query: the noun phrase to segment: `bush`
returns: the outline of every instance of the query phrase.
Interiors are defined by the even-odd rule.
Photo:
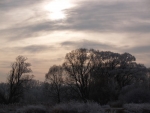
[[[53,113],[104,113],[104,111],[102,107],[98,104],[97,103],[89,102],[85,103],[77,102],[71,101],[73,102],[65,103],[57,104],[57,105],[53,107],[52,112]]]
[[[126,104],[123,106],[128,112],[129,113],[150,113],[150,104]]]
[[[150,91],[149,91],[145,89],[140,88],[136,88],[136,89],[131,90],[120,97],[120,101],[121,100],[126,103],[149,103],[150,101]]]
[[[109,102],[110,107],[115,108],[121,108],[123,106],[123,102],[119,101],[114,101],[116,102]]]
[[[55,109],[50,113],[77,113],[77,111],[74,111],[70,110],[70,111],[62,109]]]
[[[29,106],[25,106],[22,108],[18,110],[17,109],[17,113],[49,113],[47,109],[46,111],[46,108],[44,106],[40,105],[36,106],[30,105]]]

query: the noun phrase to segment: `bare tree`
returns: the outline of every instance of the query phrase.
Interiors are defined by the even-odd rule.
[[[13,63],[12,62],[11,68],[12,68],[8,77],[9,95],[8,93],[8,96],[7,103],[10,103],[19,102],[19,101],[23,96],[24,87],[25,83],[33,78],[33,75],[31,75],[27,74],[33,71],[30,68],[31,64],[26,62],[27,58],[26,58],[23,56],[19,56],[15,59],[17,60]]]
[[[92,76],[94,80],[92,83],[94,88],[92,88],[95,100],[100,100],[100,101],[105,100],[101,103],[105,103],[105,104],[110,100],[114,100],[118,99],[118,96],[122,88],[128,85],[129,85],[142,82],[146,80],[146,74],[147,70],[145,66],[140,64],[138,64],[134,61],[136,61],[136,58],[130,54],[128,53],[118,54],[120,53],[115,53],[108,51],[98,51],[97,54],[99,57],[100,62],[101,60],[101,65],[95,68],[98,68],[93,70],[97,70],[95,71]],[[101,99],[96,99],[98,98],[100,98]],[[97,93],[100,92],[99,94]],[[95,95],[94,93],[95,91]]]
[[[85,103],[89,98],[90,88],[90,84],[92,80],[91,78],[91,74],[94,69],[95,65],[96,61],[96,56],[95,58],[94,50],[90,50],[84,49],[81,48],[81,49],[74,50],[69,53],[66,54],[65,61],[63,64],[63,66],[67,73],[69,78],[70,82],[72,82],[73,85],[74,83],[76,87],[80,95],[80,96]],[[93,62],[94,60],[95,62]]]
[[[49,83],[48,87],[50,92],[49,92],[51,96],[55,97],[56,95],[57,99],[57,101],[59,104],[61,100],[60,96],[61,88],[63,84],[63,70],[62,66],[58,66],[54,65],[51,67],[50,68],[48,72],[45,76],[47,84],[48,83]]]
[[[113,98],[112,100],[117,99],[119,93],[121,89],[127,85],[129,85],[139,81],[138,83],[144,81],[144,74],[146,70],[145,66],[136,63],[135,61],[135,57],[128,53],[121,54],[108,51],[100,51],[92,49],[93,50],[81,49],[74,50],[69,53],[66,54],[65,61],[63,64],[64,68],[66,71],[68,75],[68,81],[72,82],[72,85],[75,85],[75,87],[72,87],[77,89],[83,101],[86,102],[87,99],[91,99],[91,98],[93,94],[98,96],[98,98],[102,95],[100,100],[104,98],[105,96],[105,101],[106,103]],[[112,94],[114,95],[110,95],[110,89]],[[110,99],[108,99],[108,94],[110,97]],[[100,93],[98,95],[97,91],[98,92]]]

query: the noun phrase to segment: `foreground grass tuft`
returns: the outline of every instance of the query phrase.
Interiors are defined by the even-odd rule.
[[[96,103],[90,102],[85,103],[72,101],[73,102],[66,103],[62,103],[57,105],[53,107],[52,112],[53,113],[104,113],[104,110],[100,105]]]

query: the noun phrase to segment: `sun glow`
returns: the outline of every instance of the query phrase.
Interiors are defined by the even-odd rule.
[[[71,8],[73,5],[68,1],[70,0],[53,0],[53,1],[49,3],[49,4],[45,6],[45,8],[49,13],[49,18],[52,20],[58,20],[66,18],[66,14],[64,10],[67,9]]]

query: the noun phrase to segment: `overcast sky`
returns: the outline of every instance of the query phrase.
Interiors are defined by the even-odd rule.
[[[45,75],[50,67],[55,64],[61,64],[63,61],[66,53],[70,52],[72,50],[83,47],[84,48],[92,48],[105,51],[109,51],[121,53],[128,52],[133,55],[137,58],[137,62],[144,64],[148,67],[150,67],[150,0],[0,0],[0,81],[6,81],[10,68],[11,63],[15,61],[15,59],[18,55],[22,55],[28,58],[28,60],[32,65],[33,74],[35,75],[35,79],[44,80]]]

